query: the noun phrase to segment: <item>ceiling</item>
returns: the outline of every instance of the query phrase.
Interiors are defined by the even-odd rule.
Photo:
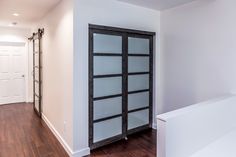
[[[17,22],[17,27],[27,27],[35,21],[39,20],[43,17],[62,0],[0,0],[0,26],[7,26],[13,22]],[[145,7],[157,10],[162,10],[167,9],[186,3],[194,1],[195,0],[117,0],[124,2]],[[16,17],[11,14],[16,13],[20,14],[20,16]]]
[[[39,20],[44,16],[54,7],[62,0],[0,0],[0,26],[7,26],[11,23],[16,22],[18,23],[17,26],[22,27],[26,26],[25,27],[35,21]],[[15,13],[18,13],[19,15],[18,17],[11,15]]]
[[[119,1],[126,2],[132,4],[141,6],[157,10],[163,10],[172,8],[177,6],[180,5],[194,1],[196,0],[117,0]]]

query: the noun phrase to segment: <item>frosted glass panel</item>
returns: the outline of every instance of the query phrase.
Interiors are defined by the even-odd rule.
[[[100,119],[103,118],[112,116],[117,115],[122,113],[122,97],[118,97],[116,98],[107,99],[96,101],[94,101],[94,120]]]
[[[116,53],[121,54],[122,52],[122,37],[120,36],[108,35],[98,34],[94,34],[94,52],[97,53]]]
[[[150,53],[149,44],[149,39],[137,38],[129,37],[128,40],[128,53],[135,54],[148,54]]]
[[[137,112],[129,113],[128,116],[128,129],[132,129],[138,127],[149,124],[149,111],[148,109],[146,110],[139,111]]]
[[[39,95],[39,83],[35,82],[35,94]]]
[[[39,56],[38,51],[35,55],[35,66],[39,66]]]
[[[149,72],[149,57],[128,57],[128,72]]]
[[[111,74],[122,74],[122,57],[113,57],[99,56],[95,56],[94,59],[94,75],[98,75]]]
[[[39,53],[39,40],[37,38],[34,43],[34,51],[37,52],[37,56]]]
[[[129,94],[128,97],[128,109],[129,111],[132,110],[141,108],[149,106],[149,92],[142,92],[144,93]]]
[[[35,39],[34,42],[35,48],[36,50],[39,46],[39,39]]]
[[[39,101],[38,97],[35,96],[35,107],[38,112],[39,110]]]
[[[94,97],[98,97],[111,95],[120,94],[122,93],[122,78],[120,77],[114,77],[110,78],[102,78],[94,79]]]
[[[122,134],[122,118],[120,117],[117,118],[108,120],[97,123],[94,124],[94,142],[96,142],[107,139],[108,138]]]
[[[34,73],[35,71],[35,79],[38,80],[39,80],[39,69],[37,68],[36,67]]]
[[[141,90],[149,89],[149,75],[147,74],[145,75],[133,75],[128,77],[128,91],[132,91]]]

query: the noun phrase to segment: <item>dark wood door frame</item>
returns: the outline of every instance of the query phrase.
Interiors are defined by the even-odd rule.
[[[127,136],[138,132],[144,130],[152,128],[153,114],[153,39],[156,33],[151,32],[135,30],[103,26],[97,25],[93,25],[89,24],[89,145],[91,150],[95,149],[102,146],[112,143],[119,140],[127,138]],[[122,54],[110,53],[109,54],[105,53],[100,53],[98,54],[93,52],[94,49],[93,44],[93,35],[94,33],[111,35],[115,35],[122,36]],[[118,117],[122,116],[122,134],[95,143],[93,142],[94,136],[94,123]],[[110,117],[104,118],[94,121],[93,113],[94,115],[93,103],[94,101],[108,98],[112,98],[114,97],[122,97],[122,114],[116,115]],[[122,74],[102,75],[94,75],[93,62],[94,64],[94,56],[122,56]],[[93,94],[94,82],[94,78],[118,77],[118,76],[122,77],[122,93],[120,94],[107,96],[96,98],[95,99]],[[149,62],[150,66],[149,68],[149,72],[133,73],[128,73],[127,66],[128,68],[128,56],[141,56],[139,57],[149,56]],[[128,113],[144,110],[149,108],[149,124],[147,125],[136,128],[129,130],[127,125]],[[128,54],[128,37],[133,37],[149,39],[150,54]],[[149,106],[144,108],[136,109],[137,110],[128,111],[127,101],[128,99],[128,94],[144,92],[146,91],[149,92]],[[139,75],[141,74],[149,74],[149,89],[137,91],[129,92],[128,89],[128,75]]]

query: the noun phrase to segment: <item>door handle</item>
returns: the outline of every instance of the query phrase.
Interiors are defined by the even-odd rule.
[[[22,75],[23,79],[25,76],[26,75]]]

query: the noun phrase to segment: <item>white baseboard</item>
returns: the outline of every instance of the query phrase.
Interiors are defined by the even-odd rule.
[[[90,148],[89,147],[73,152],[73,155],[70,157],[82,157],[86,156],[90,154]]]
[[[46,124],[49,128],[60,143],[63,147],[70,157],[82,157],[90,154],[90,150],[89,146],[88,148],[86,148],[76,151],[72,151],[72,150],[65,140],[62,137],[59,133],[47,118],[44,114],[42,114],[42,118]]]
[[[33,103],[33,98],[31,97],[27,97],[26,99],[26,103]]]
[[[66,151],[67,152],[69,156],[73,155],[73,151],[72,150],[66,142],[59,133],[54,127],[44,114],[42,114],[42,118],[52,132],[55,136]]]
[[[27,101],[26,99],[26,103],[33,103],[33,100],[32,99],[28,99]]]

